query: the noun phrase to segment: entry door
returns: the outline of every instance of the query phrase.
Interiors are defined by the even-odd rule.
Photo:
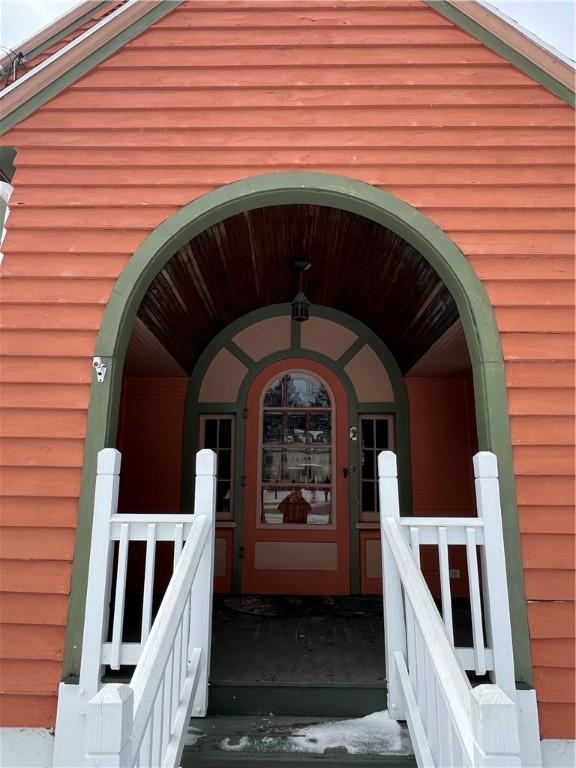
[[[348,482],[348,405],[344,387],[332,372],[312,361],[295,359],[271,365],[257,377],[248,394],[246,416],[245,493],[242,575],[242,592],[250,594],[282,594],[293,595],[316,594],[350,594]]]

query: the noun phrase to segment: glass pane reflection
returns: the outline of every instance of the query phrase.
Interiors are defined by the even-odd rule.
[[[266,524],[319,525],[330,523],[332,494],[331,402],[328,392],[321,381],[309,374],[303,373],[285,374],[270,385],[264,397],[262,426],[261,521]]]

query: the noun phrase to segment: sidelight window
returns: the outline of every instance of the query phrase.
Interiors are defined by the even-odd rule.
[[[383,450],[393,450],[393,427],[392,416],[386,415],[367,415],[360,418],[361,463],[360,482],[360,504],[361,520],[365,522],[377,521],[379,513],[378,478],[377,456]]]
[[[217,475],[216,508],[217,518],[221,520],[233,520],[233,496],[232,491],[233,463],[234,417],[230,415],[206,415],[200,417],[200,447],[213,449],[217,456]]]

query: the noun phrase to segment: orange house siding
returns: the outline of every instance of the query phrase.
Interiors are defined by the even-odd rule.
[[[118,448],[123,454],[122,478],[119,499],[119,510],[123,512],[180,512],[182,443],[183,437],[184,402],[188,380],[184,378],[126,378],[124,382],[121,419],[119,425]]]
[[[461,248],[484,283],[495,308],[505,355],[526,574],[533,642],[574,641],[574,627],[552,601],[568,599],[561,573],[574,565],[555,555],[573,544],[571,470],[573,381],[573,110],[421,2],[281,2],[187,2],[6,134],[4,141],[18,149],[2,281],[4,338],[3,485],[2,533],[12,537],[0,555],[13,580],[3,581],[2,619],[10,628],[13,650],[2,653],[6,724],[39,725],[52,723],[63,646],[48,639],[65,633],[67,591],[73,546],[94,341],[112,286],[132,253],[162,220],[196,197],[227,182],[270,171],[318,170],[364,180],[413,204],[445,230]],[[557,683],[549,654],[535,655],[542,736],[573,737],[573,691]],[[37,659],[31,637],[43,637],[52,658]],[[13,575],[29,568],[36,576],[22,582]],[[551,629],[552,637],[538,638],[540,620]],[[565,677],[573,673],[573,654],[560,671]],[[552,535],[557,546],[543,542]]]

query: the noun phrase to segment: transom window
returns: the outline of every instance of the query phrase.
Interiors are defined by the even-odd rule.
[[[280,525],[324,525],[332,522],[333,408],[329,391],[319,379],[306,372],[290,372],[273,381],[264,394],[262,412],[261,523]]]

